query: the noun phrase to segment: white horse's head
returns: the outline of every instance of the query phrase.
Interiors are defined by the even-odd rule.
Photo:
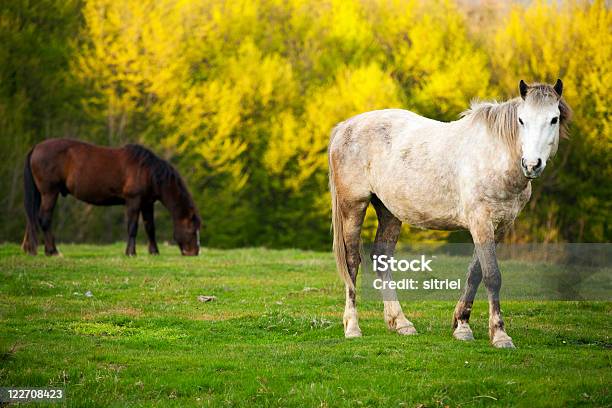
[[[570,110],[561,98],[563,87],[563,82],[559,78],[554,86],[541,84],[527,85],[522,79],[519,84],[520,95],[523,101],[517,108],[518,132],[522,155],[521,160],[522,171],[527,178],[534,179],[538,177],[544,169],[549,158],[555,155],[558,145],[561,126],[564,125]]]

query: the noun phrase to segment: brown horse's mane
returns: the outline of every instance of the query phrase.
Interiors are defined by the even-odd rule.
[[[491,135],[504,141],[507,146],[512,150],[516,149],[519,131],[517,109],[520,104],[524,102],[522,98],[518,97],[501,103],[495,101],[491,102],[481,102],[477,101],[473,102],[469,110],[462,113],[461,117],[471,118],[472,120],[485,123]],[[567,104],[564,99],[559,97],[552,86],[547,84],[534,84],[529,86],[525,100],[535,104],[548,104],[558,101],[560,113],[560,137],[564,138],[568,138],[568,126],[572,113],[571,109]]]
[[[176,169],[168,162],[162,159],[144,146],[137,144],[128,144],[124,146],[130,159],[142,167],[147,168],[151,176],[151,180],[156,187],[159,188],[167,184],[173,184],[177,186],[180,194],[180,200],[183,200],[193,206],[193,200],[188,190],[184,181]]]

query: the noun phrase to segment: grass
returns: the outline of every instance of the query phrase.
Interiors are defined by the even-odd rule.
[[[477,341],[465,344],[452,339],[449,325],[454,302],[424,300],[404,303],[404,309],[419,331],[419,336],[401,337],[385,329],[380,301],[366,300],[359,303],[363,339],[344,340],[342,326],[343,292],[331,254],[289,250],[278,251],[263,249],[223,250],[204,249],[198,258],[179,257],[176,248],[162,247],[162,256],[150,257],[142,246],[136,259],[123,257],[123,244],[106,246],[62,245],[63,258],[24,257],[16,244],[0,245],[0,386],[60,386],[66,389],[68,406],[288,406],[303,407],[350,406],[467,407],[490,406],[610,406],[612,302],[560,302],[510,301],[502,303],[508,330],[518,348],[514,350],[493,350],[487,339],[487,304],[481,300],[475,304],[472,321]],[[196,298],[201,295],[215,295],[217,300],[203,303]],[[468,260],[459,258],[456,267],[464,271]]]

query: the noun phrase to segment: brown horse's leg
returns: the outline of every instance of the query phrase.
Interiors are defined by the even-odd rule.
[[[483,280],[488,292],[489,308],[489,333],[491,342],[494,347],[503,348],[514,348],[512,340],[505,332],[504,323],[501,314],[500,300],[499,293],[501,286],[501,275],[496,258],[495,247],[495,237],[493,227],[489,220],[476,222],[470,229],[475,244],[475,248],[481,267],[483,275]]]
[[[157,246],[155,234],[154,215],[154,203],[147,203],[142,206],[142,216],[146,233],[148,237],[149,243],[148,250],[149,248],[149,253],[155,255],[159,254],[158,246]]]
[[[37,255],[37,248],[38,244],[36,227],[32,225],[28,219],[27,223],[23,241],[22,242],[22,250],[31,255]]]
[[[378,197],[373,196],[371,202],[375,209],[378,220],[378,226],[371,256],[387,255],[389,258],[393,255],[395,247],[401,231],[402,222],[389,211]],[[403,335],[411,335],[416,334],[416,330],[411,322],[407,320],[403,312],[395,290],[385,290],[383,294],[384,312],[384,317],[389,329]],[[386,281],[393,279],[389,271],[385,272],[378,272],[380,278]]]
[[[454,337],[460,340],[472,340],[474,339],[472,331],[469,325],[469,321],[473,303],[478,287],[482,279],[482,271],[476,250],[475,250],[467,272],[466,281],[466,285],[463,293],[455,308],[453,320]]]
[[[126,216],[128,237],[126,250],[125,252],[127,256],[136,256],[136,251],[135,247],[136,245],[136,238],[138,226],[138,219],[140,212],[140,199],[132,199],[126,201]]]
[[[346,261],[350,277],[353,284],[353,289],[346,285],[346,298],[345,309],[343,318],[345,333],[345,337],[349,338],[361,336],[361,332],[358,322],[358,318],[356,308],[356,283],[359,265],[361,261],[360,252],[360,237],[361,229],[369,200],[365,201],[356,201],[352,202],[344,201],[340,203],[341,211],[344,243],[346,251]]]
[[[51,230],[53,212],[58,198],[58,191],[52,192],[42,193],[41,198],[41,206],[39,212],[39,223],[44,235],[45,247],[45,254],[49,256],[55,255],[59,255],[55,244],[54,237]]]

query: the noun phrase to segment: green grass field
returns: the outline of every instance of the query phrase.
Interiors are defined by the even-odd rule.
[[[343,290],[330,253],[264,249],[220,250],[204,249],[198,258],[182,258],[175,247],[161,247],[162,256],[150,257],[142,245],[136,258],[123,257],[123,244],[106,246],[60,245],[63,258],[25,257],[16,244],[0,245],[0,386],[58,386],[66,388],[68,406],[289,406],[301,407],[372,406],[442,407],[447,406],[611,406],[612,358],[611,348],[612,302],[544,302],[510,301],[502,303],[508,330],[518,348],[514,350],[492,349],[487,340],[487,304],[483,301],[476,302],[471,322],[477,341],[465,344],[452,339],[450,325],[454,301],[429,301],[403,302],[404,310],[419,332],[417,337],[401,337],[388,331],[382,318],[382,303],[370,299],[359,303],[363,338],[345,341],[342,330]],[[215,295],[218,300],[206,303],[197,300],[200,295]],[[466,270],[467,259],[457,259],[459,269]]]

